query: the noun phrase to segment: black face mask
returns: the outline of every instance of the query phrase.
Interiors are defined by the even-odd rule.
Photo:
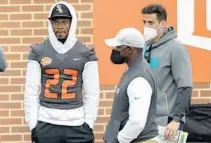
[[[122,64],[126,62],[127,61],[127,57],[121,57],[120,52],[121,51],[112,50],[111,57],[110,55],[110,60],[115,64]]]

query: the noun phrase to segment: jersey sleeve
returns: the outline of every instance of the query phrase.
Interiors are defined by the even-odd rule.
[[[34,45],[30,45],[30,51],[28,56],[28,60],[33,60],[38,61],[38,58],[39,56],[42,51],[41,45],[40,47],[39,44],[32,44]]]
[[[89,59],[88,57],[89,61],[98,61],[98,59],[96,55],[95,49],[93,48],[92,47],[89,51]]]

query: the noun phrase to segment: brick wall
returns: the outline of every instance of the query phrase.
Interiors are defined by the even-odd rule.
[[[47,36],[47,24],[46,20],[50,6],[56,1],[54,0],[0,0],[0,44],[3,44],[7,62],[7,68],[6,72],[0,74],[0,132],[1,142],[18,143],[23,143],[30,142],[30,133],[24,120],[23,103],[23,96],[25,79],[27,55],[29,50],[28,46],[32,43],[40,42]],[[87,44],[93,44],[93,38],[93,0],[66,0],[74,5],[79,19],[77,31],[77,35],[81,40]],[[101,86],[100,101],[100,105],[98,117],[94,130],[95,132],[96,142],[102,142],[102,138],[106,124],[110,115],[111,107],[115,85],[109,85],[105,86]],[[211,102],[211,87],[210,83],[197,83],[193,86],[195,87],[193,94],[193,103],[206,103]]]

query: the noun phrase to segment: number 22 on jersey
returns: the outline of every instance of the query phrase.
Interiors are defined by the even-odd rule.
[[[62,73],[64,75],[70,76],[73,78],[66,80],[65,79],[62,83],[61,90],[61,99],[74,99],[76,95],[76,93],[74,92],[68,93],[67,88],[68,90],[68,86],[75,86],[77,81],[78,76],[78,72],[77,70],[69,69],[64,69]],[[59,98],[59,94],[58,93],[54,93],[50,92],[50,88],[51,86],[55,86],[59,84],[60,80],[60,74],[61,76],[59,69],[47,69],[46,68],[45,73],[49,75],[53,75],[53,79],[48,79],[46,80],[44,96],[46,98],[57,99]]]

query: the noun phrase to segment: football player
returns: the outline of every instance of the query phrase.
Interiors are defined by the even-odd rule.
[[[36,143],[93,143],[94,141],[93,128],[97,115],[99,100],[99,88],[98,65],[96,56],[93,48],[91,49],[85,47],[83,43],[79,41],[76,37],[77,18],[76,13],[72,5],[62,1],[60,1],[53,5],[50,10],[48,18],[48,38],[43,43],[32,45],[31,48],[28,59],[26,79],[24,103],[25,107],[25,118],[31,131],[32,137],[32,141]]]

